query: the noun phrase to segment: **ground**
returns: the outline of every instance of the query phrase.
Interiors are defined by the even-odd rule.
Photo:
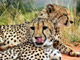
[[[80,57],[71,57],[64,54],[62,54],[62,60],[80,60]],[[80,46],[69,46],[76,51],[80,52]]]

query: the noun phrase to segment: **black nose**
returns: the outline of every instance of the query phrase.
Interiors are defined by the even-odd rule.
[[[35,37],[36,40],[38,37]]]
[[[74,21],[70,21],[71,25],[73,22]]]

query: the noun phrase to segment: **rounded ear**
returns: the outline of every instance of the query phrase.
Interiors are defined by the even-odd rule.
[[[54,11],[55,11],[55,9],[53,5],[52,4],[48,4],[46,7],[47,12],[50,13]]]

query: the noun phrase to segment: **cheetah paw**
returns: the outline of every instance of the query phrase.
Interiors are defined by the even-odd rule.
[[[62,57],[60,52],[59,51],[55,49],[50,55],[50,59],[53,60],[61,60],[61,56]]]

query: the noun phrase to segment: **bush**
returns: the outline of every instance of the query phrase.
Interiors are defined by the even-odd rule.
[[[77,0],[77,13],[80,13],[80,0]]]

